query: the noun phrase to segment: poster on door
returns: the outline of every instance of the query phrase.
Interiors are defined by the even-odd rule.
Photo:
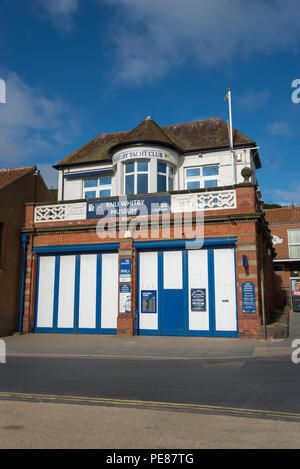
[[[191,311],[194,312],[205,312],[206,310],[206,289],[191,289]]]
[[[292,279],[291,282],[291,287],[292,303],[292,307],[294,312],[300,312],[300,278],[298,279]]]
[[[120,313],[130,313],[131,311],[131,289],[130,285],[125,284],[120,286]]]

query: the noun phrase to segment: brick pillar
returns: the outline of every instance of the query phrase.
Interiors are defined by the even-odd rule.
[[[238,308],[239,338],[262,338],[262,326],[260,296],[260,289],[261,287],[259,279],[259,273],[256,243],[251,243],[247,246],[238,246],[236,256],[237,266],[237,288]],[[254,284],[255,290],[256,313],[244,314],[242,306],[242,287],[244,282],[250,282]],[[247,256],[248,263],[248,267],[243,267],[243,255]]]
[[[136,262],[135,251],[133,248],[133,240],[131,239],[120,240],[119,257],[119,309],[117,323],[117,335],[131,336],[135,335],[135,318],[136,300],[135,302],[136,294]],[[120,263],[122,259],[129,259],[131,262],[131,281],[120,282]],[[122,289],[126,291],[130,288],[130,300],[131,306],[129,312],[125,312],[121,311],[120,297],[122,293],[121,292]]]
[[[30,237],[27,249],[26,264],[25,284],[24,299],[23,322],[23,332],[28,333],[32,332],[34,327],[35,298],[36,272],[36,256],[33,252],[33,236]]]

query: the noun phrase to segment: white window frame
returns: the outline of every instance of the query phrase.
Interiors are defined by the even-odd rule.
[[[169,163],[167,163],[164,161],[158,161],[157,164],[157,172],[156,177],[157,191],[158,193],[158,176],[164,176],[166,179],[166,192],[168,192],[170,191],[169,182],[169,178],[172,179],[173,183],[173,187],[172,191],[174,191],[175,171],[175,170],[174,166]],[[163,173],[158,170],[158,165],[159,163],[164,164],[166,167],[166,173]]]
[[[299,239],[300,237],[300,230],[299,228],[297,229],[288,229],[288,238],[289,254],[289,258],[296,259],[300,258],[300,256],[291,256],[291,247],[294,246],[299,246],[300,248],[300,241],[298,242],[291,242],[290,239],[290,233],[293,232],[298,232],[299,234]]]
[[[191,182],[199,182],[200,184],[199,190],[205,188],[205,182],[211,180],[216,180],[218,184],[214,187],[218,187],[219,183],[219,176],[220,166],[217,164],[211,164],[209,165],[202,166],[186,167],[184,169],[185,189],[188,190],[192,190],[187,188],[188,183]],[[208,176],[203,176],[203,169],[207,167],[217,167],[218,169],[218,175]],[[188,177],[187,175],[187,171],[191,169],[199,169],[200,171],[200,175],[198,176],[194,176]]]
[[[110,197],[112,196],[112,175],[110,176],[104,176],[104,174],[101,178],[101,176],[97,176],[84,178],[82,182],[83,198],[86,199],[86,193],[89,192],[96,192],[96,196],[91,198],[103,198]],[[85,187],[84,185],[86,180],[90,180],[88,179],[97,179],[97,186],[91,187]],[[101,197],[99,192],[103,190],[110,190],[110,196],[107,196]],[[100,180],[105,178],[109,178],[111,179],[111,183],[109,184],[102,184],[101,185]]]
[[[134,175],[134,194],[128,194],[131,195],[138,195],[137,187],[138,185],[138,175],[141,174],[147,174],[148,178],[148,192],[146,193],[149,193],[150,187],[150,161],[148,160],[135,160],[133,161],[127,161],[127,162],[123,164],[124,184],[124,195],[129,195],[127,194],[126,193],[126,176]],[[147,171],[144,171],[138,170],[138,163],[139,163],[142,162],[148,163],[148,167]],[[134,165],[134,171],[129,173],[126,173],[126,164],[131,164],[133,163]]]

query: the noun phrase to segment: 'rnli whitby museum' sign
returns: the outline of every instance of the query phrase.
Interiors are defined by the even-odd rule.
[[[171,205],[171,196],[165,195],[167,196],[157,196],[128,198],[124,197],[113,200],[95,201],[87,203],[87,219],[100,218],[107,218],[124,217],[160,214],[169,214]]]

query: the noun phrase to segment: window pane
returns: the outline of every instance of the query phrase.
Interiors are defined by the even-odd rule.
[[[166,169],[167,167],[165,163],[162,163],[158,162],[157,167],[157,171],[160,173],[164,173],[164,174],[166,173]]]
[[[200,175],[200,168],[192,168],[190,169],[186,169],[186,177],[199,177]]]
[[[148,193],[148,174],[138,174],[137,177],[137,193],[139,194]]]
[[[166,176],[158,174],[157,179],[157,192],[166,192]]]
[[[111,190],[107,189],[108,190],[100,190],[100,197],[110,197],[111,195]]]
[[[208,180],[204,182],[204,186],[205,188],[216,187],[218,186],[218,181],[216,180]]]
[[[100,185],[111,185],[111,182],[112,178],[110,177],[103,177],[101,178],[100,179]]]
[[[169,191],[173,191],[173,179],[171,178],[169,178]]]
[[[84,187],[86,188],[93,187],[97,187],[98,183],[98,179],[88,179],[84,180]]]
[[[134,171],[134,163],[128,163],[125,165],[126,171],[126,173],[133,173]]]
[[[96,191],[86,191],[85,194],[85,198],[87,199],[92,198],[96,198]]]
[[[192,182],[188,182],[187,185],[187,189],[199,189],[200,187],[200,181],[190,181]]]
[[[130,176],[126,176],[125,191],[127,195],[131,195],[134,194],[134,175],[128,175]]]
[[[203,167],[203,176],[214,176],[219,174],[219,170],[218,166],[206,166],[208,167]]]
[[[294,243],[300,243],[300,230],[289,230],[289,243],[293,244]]]
[[[137,163],[138,167],[138,171],[140,171],[147,172],[148,170],[148,162],[147,162],[141,161],[143,162],[139,162]]]
[[[297,246],[290,246],[290,257],[293,258],[300,258],[300,244],[299,246],[295,245]]]
[[[170,175],[174,175],[174,168],[171,166],[169,166],[169,173]]]

